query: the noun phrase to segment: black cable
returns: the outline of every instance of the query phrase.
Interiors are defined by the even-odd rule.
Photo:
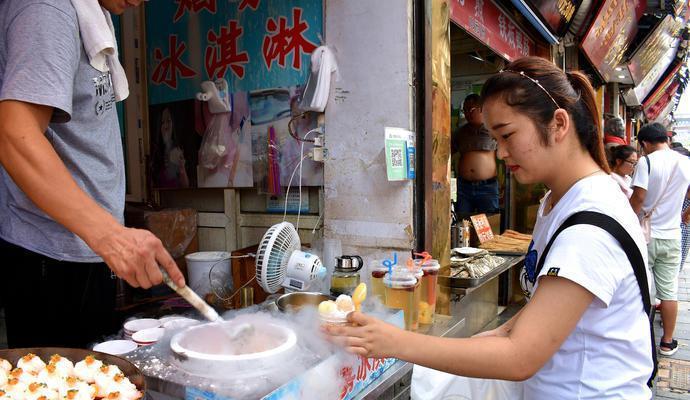
[[[305,142],[312,143],[316,142],[312,139],[303,139],[298,136],[294,131],[292,127],[292,123],[299,118],[303,118],[308,112],[309,111],[305,111],[292,117],[288,123],[288,129],[289,133],[293,138],[299,142]]]

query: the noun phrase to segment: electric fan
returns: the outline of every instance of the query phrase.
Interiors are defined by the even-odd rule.
[[[271,226],[264,235],[258,247],[256,258],[256,278],[262,288],[268,293],[276,293],[281,286],[289,290],[300,291],[308,290],[311,285],[316,279],[324,276],[326,271],[318,257],[310,253],[300,250],[301,246],[299,235],[294,226],[287,221]]]

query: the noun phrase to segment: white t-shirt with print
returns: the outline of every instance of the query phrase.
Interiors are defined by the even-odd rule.
[[[562,346],[538,372],[524,383],[524,399],[572,399],[651,399],[651,393],[646,383],[653,369],[649,321],[643,309],[642,299],[632,267],[618,242],[606,231],[591,225],[575,225],[561,232],[551,247],[539,276],[534,282],[522,279],[531,294],[538,286],[538,279],[547,273],[571,280],[594,294],[594,299]],[[647,261],[646,245],[637,218],[630,207],[627,199],[614,180],[606,175],[595,175],[579,181],[564,195],[549,214],[544,215],[544,201],[540,207],[531,246],[525,261],[525,268],[534,270],[540,255],[555,231],[570,215],[580,211],[596,211],[612,217],[624,227],[637,243],[646,265]],[[652,279],[647,271],[648,283]]]
[[[681,239],[681,209],[690,180],[690,159],[670,149],[665,149],[653,152],[645,157],[641,157],[638,162],[633,179],[632,186],[648,190],[642,208],[646,214],[656,203],[656,208],[652,214],[651,225],[651,237],[659,239]],[[677,167],[676,173],[672,171]]]

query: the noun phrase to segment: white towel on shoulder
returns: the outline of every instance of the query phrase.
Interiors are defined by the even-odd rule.
[[[124,70],[118,59],[118,52],[114,29],[110,13],[99,5],[98,0],[71,0],[77,14],[81,38],[91,66],[102,72],[110,71],[112,83],[116,101],[121,101],[128,97],[129,93],[127,78]]]

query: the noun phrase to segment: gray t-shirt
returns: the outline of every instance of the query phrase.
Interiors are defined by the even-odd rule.
[[[0,0],[0,100],[16,100],[54,107],[54,113],[45,135],[80,187],[120,221],[122,221],[125,193],[125,177],[122,145],[110,75],[99,71],[90,66],[81,41],[76,14],[70,0]],[[0,237],[7,241],[55,259],[80,262],[97,262],[101,259],[78,237],[60,225],[35,206],[15,184],[4,168],[0,167]]]

